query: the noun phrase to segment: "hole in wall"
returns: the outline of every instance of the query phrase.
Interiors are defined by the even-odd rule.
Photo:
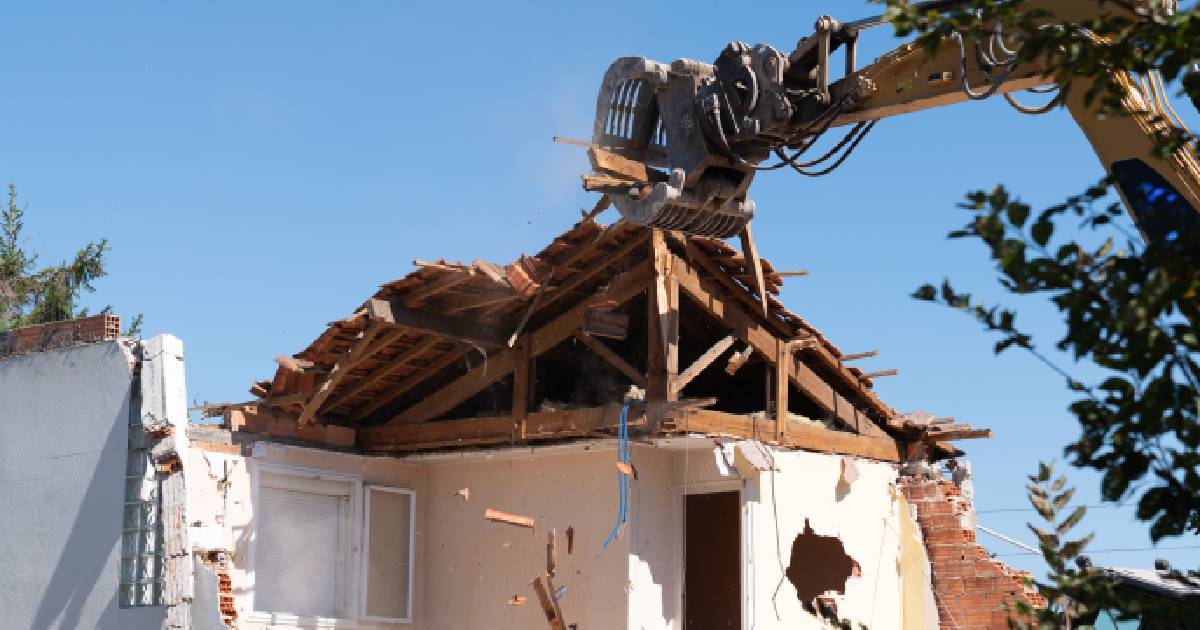
[[[827,591],[834,591],[844,593],[847,579],[856,574],[857,562],[846,553],[842,542],[835,536],[822,536],[815,534],[807,518],[804,529],[793,541],[791,550],[790,561],[785,574],[788,580],[796,590],[798,599],[802,602],[809,602]]]

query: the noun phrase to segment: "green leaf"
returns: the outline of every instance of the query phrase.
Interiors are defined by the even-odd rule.
[[[1048,220],[1040,219],[1033,224],[1031,228],[1031,236],[1034,242],[1042,247],[1046,246],[1054,230],[1054,226],[1052,222]]]
[[[1061,537],[1066,535],[1069,531],[1079,523],[1086,513],[1086,506],[1079,506],[1056,528],[1056,534]]]

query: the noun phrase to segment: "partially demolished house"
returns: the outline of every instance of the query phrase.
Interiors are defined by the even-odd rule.
[[[384,286],[349,317],[333,323],[303,351],[279,361],[273,380],[253,384],[254,401],[206,409],[221,424],[192,426],[188,512],[192,545],[219,576],[221,614],[230,627],[480,628],[673,629],[822,627],[821,613],[873,628],[1005,628],[1001,604],[1040,599],[975,543],[969,492],[938,474],[932,462],[961,454],[951,442],[989,432],[921,416],[900,417],[872,392],[872,380],[822,335],[775,299],[783,277],[766,261],[754,266],[724,242],[585,219],[537,254],[504,267],[487,263],[417,262],[418,270]]]
[[[872,392],[872,376],[848,365],[853,360],[774,298],[784,277],[767,260],[755,265],[723,242],[585,219],[536,254],[507,265],[417,262],[418,270],[385,286],[296,355],[280,358],[273,380],[253,384],[254,401],[204,406],[205,423],[187,423],[181,342],[167,335],[143,343],[118,337],[107,319],[101,336],[53,346],[34,344],[86,326],[73,322],[6,335],[10,357],[0,356],[0,426],[4,445],[5,555],[27,569],[0,579],[13,627],[340,628],[754,629],[824,627],[826,616],[877,629],[1006,628],[1002,603],[1042,603],[1016,572],[995,561],[976,543],[969,482],[944,478],[935,463],[961,454],[952,442],[989,432],[922,414],[898,415]]]

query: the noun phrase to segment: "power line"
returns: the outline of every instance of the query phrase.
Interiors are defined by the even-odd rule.
[[[1091,550],[1085,549],[1082,555],[1089,555],[1105,553],[1128,552],[1137,552],[1167,550],[1189,550],[1200,549],[1200,545],[1190,545],[1188,546],[1154,547],[1128,548],[1114,548]],[[993,554],[997,557],[1035,555],[1040,555],[1040,552],[1022,551],[1024,552],[1014,552]]]
[[[1036,509],[1029,507],[1024,507],[1020,508],[1000,508],[981,510],[976,510],[976,514],[1006,513],[1007,512],[1036,512]],[[1087,505],[1081,506],[1090,509],[1096,508],[1109,509],[1113,509],[1125,507],[1125,504],[1097,504],[1095,505]]]

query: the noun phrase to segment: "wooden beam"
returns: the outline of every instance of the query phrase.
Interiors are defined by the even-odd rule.
[[[992,437],[992,431],[989,429],[980,429],[971,428],[965,429],[942,431],[933,431],[924,436],[921,440],[926,442],[941,441],[948,441],[964,439],[983,439]]]
[[[678,374],[679,368],[678,342],[679,332],[679,282],[672,275],[672,262],[674,258],[666,244],[666,234],[661,230],[653,229],[650,244],[654,271],[653,288],[647,302],[648,357],[647,366],[647,400],[653,402],[663,402],[675,399],[675,392],[671,384]],[[651,425],[656,426],[660,418],[651,418]]]
[[[874,378],[891,376],[895,376],[899,374],[899,369],[889,369],[887,370],[869,372],[862,374],[862,378]]]
[[[337,393],[328,403],[328,409],[336,409],[362,392],[375,385],[394,372],[406,366],[412,361],[437,346],[443,340],[435,336],[428,336],[407,349],[402,351],[396,356],[350,385],[341,392]],[[379,345],[379,350],[375,354],[399,340],[409,332],[405,329],[400,329],[384,335],[375,345]]]
[[[510,349],[488,357],[481,363],[436,392],[430,394],[418,402],[393,417],[389,422],[394,423],[423,422],[440,416],[503,378],[513,371],[516,365],[517,353]]]
[[[417,423],[376,425],[359,429],[358,445],[366,451],[402,451],[490,444],[511,444],[513,417],[508,415]],[[601,407],[528,413],[526,439],[531,440],[556,439],[597,435],[599,431],[617,427],[622,406],[613,404]],[[638,425],[642,422],[630,417],[631,424]]]
[[[576,338],[591,350],[624,375],[634,384],[644,389],[647,382],[645,376],[636,369],[602,342],[581,331],[574,334]]]
[[[531,363],[530,342],[529,334],[522,336],[514,347],[515,357],[513,390],[512,394],[511,411],[513,419],[513,442],[518,443],[524,440],[527,427],[527,420],[531,395],[531,381],[533,374]]]
[[[781,444],[788,447],[827,453],[836,453],[892,462],[903,461],[903,444],[888,436],[867,436],[802,425],[789,427],[785,440]],[[694,410],[678,414],[676,426],[679,431],[695,433],[724,434],[748,438],[754,438],[754,421],[750,417],[709,410]]]
[[[839,361],[846,362],[878,356],[879,351],[869,351],[865,352],[843,355],[839,357]]]
[[[755,350],[772,362],[777,361],[777,338],[762,324],[721,294],[711,281],[702,278],[681,259],[675,258],[673,263],[674,275],[679,281],[680,287],[713,316],[724,323],[740,339],[750,344]],[[793,358],[789,377],[799,390],[819,405],[823,410],[858,432],[873,435],[886,435],[883,431],[800,360]]]
[[[312,423],[321,407],[337,386],[353,368],[370,356],[371,343],[382,330],[378,324],[372,323],[365,328],[337,362],[309,399],[305,403],[297,421],[298,425],[302,427]]]
[[[506,349],[491,357],[484,363],[392,418],[391,423],[421,422],[438,417],[507,375],[514,369],[516,362],[514,349]],[[595,304],[607,302],[623,303],[644,290],[649,274],[649,265],[643,265],[622,275],[611,284],[607,290],[581,302],[569,311],[561,315],[529,335],[530,356],[538,356],[569,337],[581,326],[584,311]]]
[[[368,416],[391,403],[429,378],[435,375],[463,358],[470,349],[461,347],[447,352],[422,368],[417,372],[406,377],[400,382],[383,392],[378,393],[373,399],[354,409],[351,414],[352,419],[360,420]]]
[[[751,313],[756,312],[760,305],[743,287],[732,280],[710,257],[691,241],[677,238],[675,241],[685,246],[688,261],[698,266],[708,273],[717,284],[724,288],[732,299],[743,304]],[[839,373],[844,378],[847,385],[856,388],[857,393],[878,413],[884,416],[890,416],[891,412],[885,404],[881,401],[866,387],[859,384],[859,380],[823,345],[811,347],[810,352],[827,368]],[[766,317],[764,321],[768,329],[781,338],[786,338],[793,334],[789,325],[775,317]]]
[[[629,159],[592,145],[588,151],[588,156],[592,166],[597,171],[628,180],[645,182],[651,180],[651,170],[647,168],[645,163]]]
[[[753,287],[756,291],[761,305],[762,312],[764,317],[769,317],[768,304],[761,260],[758,254],[757,247],[752,235],[750,224],[746,223],[740,235],[740,238],[746,263],[750,270]]]
[[[410,308],[397,299],[370,299],[369,306],[372,319],[400,326],[412,330],[472,342],[480,345],[495,346],[504,345],[505,335],[489,326],[478,322]]]
[[[776,345],[775,378],[774,390],[775,398],[775,436],[780,443],[784,443],[789,429],[789,387],[792,365],[792,350],[787,342],[778,341]]]
[[[736,339],[733,335],[728,335],[711,346],[703,355],[698,358],[675,379],[672,385],[676,396],[698,375],[732,346]]]

